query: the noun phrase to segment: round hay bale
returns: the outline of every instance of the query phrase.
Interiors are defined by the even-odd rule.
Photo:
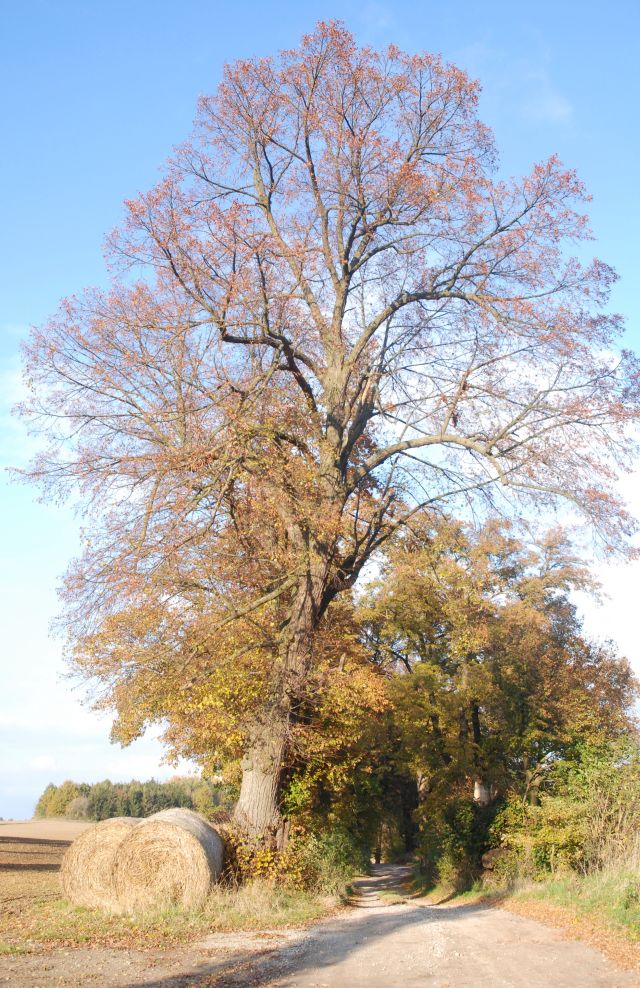
[[[162,811],[147,818],[128,834],[118,849],[114,872],[116,893],[121,907],[128,912],[177,905],[188,908],[198,908],[202,906],[222,869],[224,848],[220,834],[202,817],[193,811],[176,808]]]
[[[114,881],[114,864],[116,853],[122,842],[139,822],[138,818],[118,817],[102,821],[82,833],[70,846],[65,853],[61,868],[61,880],[64,893],[73,904],[89,907],[96,907],[113,911],[120,911]]]

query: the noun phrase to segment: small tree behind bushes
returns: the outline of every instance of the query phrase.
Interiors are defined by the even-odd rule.
[[[163,809],[176,806],[195,810],[210,818],[224,819],[231,811],[237,794],[232,784],[215,783],[205,779],[177,777],[165,782],[151,780],[146,782],[112,783],[109,779],[91,785],[66,781],[59,786],[49,784],[37,802],[34,815],[41,818],[65,816],[72,819],[102,820],[119,816],[146,817]]]

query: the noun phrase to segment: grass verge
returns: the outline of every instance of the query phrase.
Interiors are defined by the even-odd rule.
[[[573,909],[579,916],[595,918],[620,932],[633,942],[640,942],[640,876],[631,872],[604,872],[583,876],[569,875],[526,887],[513,893],[513,897],[525,900],[544,901],[565,908]]]
[[[517,890],[500,897],[483,897],[486,901],[519,915],[558,929],[569,938],[584,941],[603,952],[617,966],[636,971],[640,971],[640,942],[635,923],[620,922],[616,915],[618,908],[616,904],[606,900],[601,891],[594,895],[583,889],[586,893],[583,899],[581,893],[581,883],[570,882],[568,887],[564,879],[556,879]]]
[[[25,948],[15,944],[7,943],[0,941],[0,957],[9,955],[12,956],[22,954],[27,952]]]
[[[515,890],[506,897],[502,904],[511,911],[561,928],[569,935],[590,942],[609,956],[614,962],[631,969],[640,970],[640,878],[637,873],[617,868],[582,876],[573,874],[556,877]]]
[[[0,922],[1,949],[3,953],[67,946],[138,947],[143,948],[174,945],[194,940],[209,933],[245,930],[261,930],[303,925],[335,911],[338,900],[300,891],[277,888],[265,882],[254,882],[238,889],[215,889],[202,911],[168,909],[131,916],[110,915],[101,911],[77,907],[60,898],[33,901],[2,915]]]

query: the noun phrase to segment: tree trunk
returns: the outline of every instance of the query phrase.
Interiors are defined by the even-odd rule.
[[[242,761],[242,778],[239,798],[234,813],[234,822],[243,830],[252,835],[275,835],[282,823],[279,800],[282,770],[286,749],[288,726],[288,714],[282,710],[277,717],[272,714],[255,734],[253,740]]]
[[[319,617],[319,600],[321,593],[321,583],[309,574],[298,592],[292,606],[292,614],[280,652],[278,669],[274,671],[273,693],[261,718],[252,732],[252,738],[242,762],[242,778],[239,798],[234,813],[234,822],[247,833],[267,838],[271,836],[275,842],[281,842],[283,821],[280,809],[280,795],[286,761],[292,712],[292,702],[302,697],[312,657],[312,639]]]
[[[474,785],[473,800],[475,804],[484,807],[489,806],[492,800],[490,787],[483,779],[474,779]]]
[[[542,782],[542,778],[539,770],[539,766],[535,766],[532,771],[528,766],[528,758],[525,763],[526,764],[525,775],[525,798],[529,805],[536,806],[540,805],[540,787]]]

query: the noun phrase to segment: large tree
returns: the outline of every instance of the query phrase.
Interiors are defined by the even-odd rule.
[[[511,509],[516,500],[535,500],[540,511],[564,498],[586,515],[604,546],[622,547],[630,526],[611,489],[617,469],[631,462],[627,426],[638,414],[637,375],[632,356],[614,352],[620,320],[602,312],[614,274],[599,260],[585,265],[567,255],[566,245],[588,237],[582,184],[554,158],[539,164],[521,181],[498,179],[492,135],[476,116],[479,86],[437,56],[360,48],[340,23],[322,23],[293,50],[228,66],[216,95],[201,99],[193,138],[177,150],[158,186],[128,204],[127,223],[109,239],[112,287],[70,299],[28,345],[29,412],[53,439],[31,474],[57,490],[79,490],[87,511],[87,550],[71,569],[66,586],[70,648],[84,670],[95,674],[117,706],[133,679],[225,683],[225,668],[249,686],[249,702],[238,687],[233,726],[245,753],[237,820],[257,833],[277,825],[279,786],[291,728],[314,663],[314,637],[333,598],[354,584],[367,560],[421,505]]]

